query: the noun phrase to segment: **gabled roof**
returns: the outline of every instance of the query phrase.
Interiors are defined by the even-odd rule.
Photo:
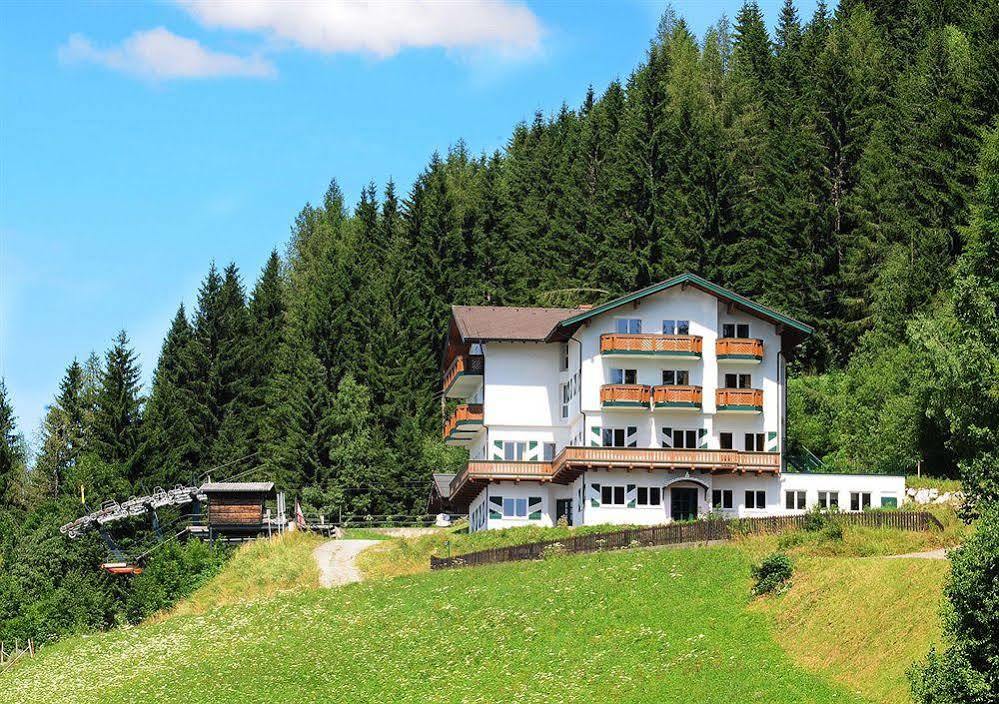
[[[556,329],[549,335],[549,339],[557,338],[560,330],[567,331],[592,318],[621,306],[679,285],[690,285],[729,303],[755,316],[785,327],[798,333],[797,337],[813,334],[814,330],[811,326],[801,322],[691,273],[685,273],[620,297],[590,309],[581,311],[560,321]]]
[[[275,486],[273,482],[216,482],[212,483],[207,483],[201,486],[200,491],[204,493],[211,494],[234,493],[232,494],[253,493],[273,494]]]
[[[467,306],[453,305],[452,315],[459,334],[464,342],[501,341],[544,341],[559,322],[582,311],[582,308],[552,308],[489,306]]]

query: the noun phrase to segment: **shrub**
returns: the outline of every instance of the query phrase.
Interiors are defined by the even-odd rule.
[[[817,504],[804,517],[803,527],[805,531],[814,532],[821,531],[829,522],[829,515],[821,509]]]
[[[784,589],[791,579],[793,570],[790,558],[782,552],[775,552],[764,558],[761,563],[752,567],[752,576],[755,581],[753,592],[757,596],[780,591]]]
[[[820,534],[823,541],[842,541],[844,536],[844,530],[841,523],[830,518],[826,521],[826,525],[821,529]]]
[[[999,618],[999,506],[994,505],[983,510],[975,532],[962,546],[951,553],[951,575],[945,590],[947,601],[944,612],[945,647],[942,651],[931,650],[925,662],[910,670],[911,689],[916,700],[925,704],[996,704],[999,700]]]

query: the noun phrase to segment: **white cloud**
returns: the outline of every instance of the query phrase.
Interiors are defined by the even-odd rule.
[[[525,5],[507,0],[410,0],[406,1],[322,0],[301,0],[294,2],[279,0],[175,0],[204,26],[264,33],[277,40],[291,43],[306,49],[326,53],[358,52],[371,54],[382,58],[391,56],[406,48],[491,49],[504,56],[522,57],[539,51],[542,32],[540,21]]]
[[[176,35],[162,27],[136,32],[123,41],[121,45],[104,49],[96,47],[87,37],[74,33],[59,50],[59,60],[68,63],[93,63],[118,71],[158,80],[193,78],[209,78],[229,76],[244,77],[266,77],[275,75],[276,71],[273,65],[258,56],[245,57],[208,50],[197,41]]]

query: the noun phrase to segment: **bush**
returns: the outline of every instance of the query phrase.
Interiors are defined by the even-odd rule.
[[[791,579],[793,570],[790,558],[782,552],[775,552],[763,559],[761,563],[752,568],[752,576],[755,581],[753,592],[756,596],[781,591],[785,588]]]
[[[947,601],[944,612],[945,648],[939,652],[931,650],[925,662],[914,667],[910,674],[911,689],[916,700],[925,704],[999,704],[999,586],[999,507],[993,505],[983,510],[975,532],[962,546],[950,553],[951,575],[945,590]]]
[[[826,525],[821,529],[820,534],[823,541],[842,541],[844,536],[844,531],[842,523],[831,519],[826,521]]]

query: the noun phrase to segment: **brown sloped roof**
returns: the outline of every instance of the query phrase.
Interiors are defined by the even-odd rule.
[[[496,340],[521,341],[544,341],[559,322],[569,317],[583,312],[583,308],[549,308],[498,306],[464,306],[454,305],[451,311],[460,335],[465,342]]]

